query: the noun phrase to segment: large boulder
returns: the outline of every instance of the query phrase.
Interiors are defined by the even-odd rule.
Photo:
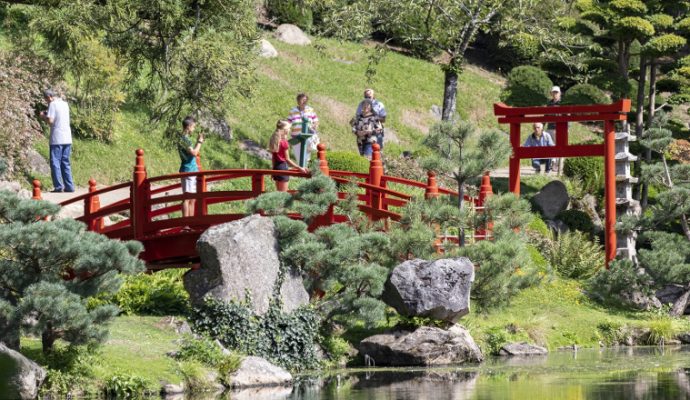
[[[274,58],[278,56],[278,53],[274,46],[267,40],[263,38],[260,42],[259,49],[259,56],[263,58]]]
[[[201,259],[200,269],[190,271],[184,275],[184,287],[189,292],[192,305],[199,305],[203,303],[203,298],[208,295],[224,301],[244,301],[247,292],[251,295],[253,311],[260,315],[268,310],[280,269],[279,251],[273,219],[252,215],[243,219],[211,227],[201,235],[197,243],[197,249]],[[287,270],[280,288],[280,297],[284,311],[289,312],[309,302],[309,298],[300,275]]]
[[[310,45],[311,41],[307,35],[298,27],[292,24],[280,24],[276,30],[275,33],[276,38],[281,41],[289,44],[298,45]]]
[[[427,261],[420,259],[406,261],[395,267],[386,284],[383,299],[387,304],[393,307],[402,315],[428,317],[452,322],[469,313],[471,283],[474,279],[474,266],[468,258],[461,258]]]
[[[525,342],[519,342],[517,343],[510,343],[503,346],[499,351],[499,355],[506,356],[514,356],[537,355],[543,355],[548,354],[548,350],[546,348]]]
[[[454,364],[469,362],[479,362],[483,360],[481,351],[467,330],[458,325],[454,325],[450,329],[446,330],[440,328],[424,326],[419,328],[412,332],[408,331],[396,331],[372,336],[361,341],[359,345],[360,353],[373,364],[379,366],[424,366]]]
[[[228,380],[232,388],[244,388],[274,386],[283,386],[291,384],[293,378],[291,374],[283,368],[279,367],[260,357],[252,356],[248,356],[243,359],[238,369],[229,376]]]
[[[674,316],[679,316],[687,313],[690,309],[690,289],[686,286],[675,284],[670,284],[656,291],[655,296],[661,304],[672,304],[670,314]]]
[[[569,203],[569,197],[566,186],[561,181],[555,180],[545,185],[537,194],[532,197],[532,200],[535,205],[542,213],[545,219],[553,219],[562,211],[566,210]]]
[[[221,116],[216,116],[209,114],[203,114],[199,120],[199,124],[201,128],[202,128],[211,135],[217,136],[227,142],[231,142],[233,139],[233,131],[225,118]]]
[[[47,176],[51,174],[51,170],[49,164],[43,156],[38,153],[35,149],[29,148],[26,152],[26,160],[29,171],[43,175]]]
[[[20,353],[7,347],[0,341],[0,394],[2,399],[33,399],[37,397],[39,388],[46,376],[46,371],[36,363],[25,357]]]

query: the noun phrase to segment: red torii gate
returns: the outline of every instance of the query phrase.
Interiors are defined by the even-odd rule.
[[[627,114],[632,106],[629,99],[623,99],[615,103],[608,105],[519,107],[511,107],[501,103],[494,104],[494,112],[501,124],[510,124],[510,139],[513,151],[509,167],[509,190],[517,195],[520,195],[520,160],[527,158],[553,158],[595,156],[603,156],[605,160],[605,242],[606,265],[615,258],[617,247],[615,226],[616,222],[616,183],[615,160],[615,121],[627,121]],[[550,122],[556,123],[555,146],[551,147],[522,147],[520,133],[521,123]],[[604,144],[586,144],[572,145],[568,143],[568,123],[581,121],[602,121],[604,125]]]

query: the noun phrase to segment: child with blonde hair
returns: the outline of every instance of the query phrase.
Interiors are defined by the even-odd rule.
[[[307,173],[307,169],[301,167],[290,159],[288,149],[289,149],[289,145],[287,141],[288,134],[290,133],[291,123],[286,120],[279,120],[276,125],[276,129],[270,139],[268,149],[272,154],[272,164],[274,170],[289,170],[289,166],[297,169],[304,173]],[[288,186],[289,176],[275,175],[272,177],[276,184],[276,189],[279,191],[287,191]]]

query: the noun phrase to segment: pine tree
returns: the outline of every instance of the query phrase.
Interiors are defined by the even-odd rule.
[[[51,221],[59,209],[56,205],[42,201],[19,199],[15,194],[0,191],[0,337],[9,346],[18,348],[20,331],[41,335],[44,352],[50,352],[56,340],[61,339],[74,344],[81,344],[102,341],[107,334],[107,322],[116,316],[118,309],[114,306],[108,305],[88,307],[88,299],[101,293],[116,293],[122,282],[121,274],[129,274],[144,271],[144,264],[136,257],[142,250],[141,243],[112,240],[102,235],[86,231],[85,225],[75,220],[65,219]]]
[[[486,171],[497,168],[505,162],[512,151],[506,135],[495,129],[479,131],[475,125],[466,121],[443,121],[433,127],[431,131],[424,141],[424,145],[431,149],[434,154],[423,160],[424,167],[445,175],[456,181],[458,192],[458,208],[462,210],[465,191],[465,185],[470,179],[477,178]],[[460,232],[460,244],[464,245],[464,233]],[[475,138],[477,144],[471,144]]]

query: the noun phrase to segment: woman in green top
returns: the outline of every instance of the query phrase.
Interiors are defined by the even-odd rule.
[[[187,115],[182,122],[183,130],[178,137],[178,150],[181,161],[179,172],[196,172],[199,170],[196,162],[196,157],[200,152],[201,145],[204,140],[203,134],[199,133],[198,138],[195,145],[192,145],[191,135],[195,128],[196,124],[193,117]],[[183,193],[197,193],[197,176],[188,176],[181,179]],[[182,211],[183,217],[188,217],[193,216],[195,207],[196,199],[187,199],[182,201]]]

